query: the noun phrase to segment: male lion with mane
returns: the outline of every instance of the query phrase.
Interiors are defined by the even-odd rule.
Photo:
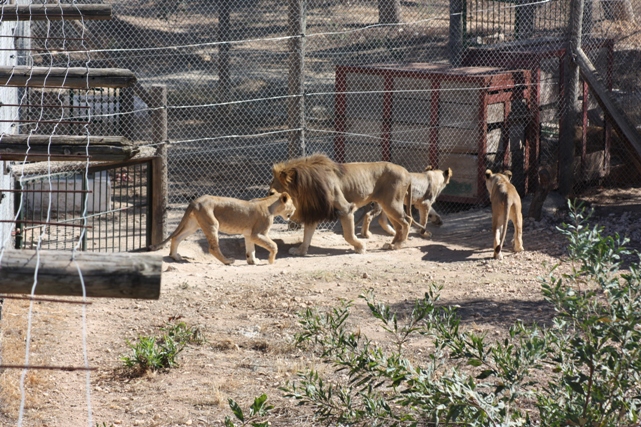
[[[452,176],[452,172],[451,168],[444,170],[432,170],[432,166],[427,166],[424,172],[410,173],[412,186],[411,195],[412,204],[419,212],[419,224],[422,228],[421,234],[425,237],[431,237],[432,233],[424,229],[427,225],[428,220],[437,225],[442,225],[442,220],[440,216],[431,206],[449,182]],[[369,228],[372,219],[379,215],[378,222],[382,229],[389,234],[394,235],[395,231],[388,223],[386,214],[382,210],[381,206],[377,204],[364,215],[361,235],[365,238],[369,238],[371,235]]]
[[[194,233],[200,227],[206,236],[209,244],[209,252],[226,265],[232,264],[235,260],[224,256],[220,250],[219,244],[218,233],[235,234],[244,234],[245,242],[247,263],[253,266],[256,262],[255,253],[255,244],[269,250],[269,264],[274,263],[277,252],[277,245],[267,236],[275,216],[280,216],[287,220],[292,216],[296,209],[289,194],[285,192],[281,194],[276,193],[267,197],[255,199],[249,201],[232,198],[205,195],[193,200],[189,205],[177,228],[167,239],[160,243],[149,247],[152,251],[160,249],[171,239],[170,257],[180,262],[182,258],[177,251],[179,244],[186,238]]]
[[[291,220],[304,225],[304,239],[299,247],[289,249],[292,255],[306,255],[314,232],[320,222],[340,219],[345,240],[360,254],[366,251],[365,245],[355,236],[354,213],[357,208],[372,202],[378,202],[394,226],[395,234],[391,243],[384,246],[385,249],[400,249],[407,239],[412,218],[403,208],[405,201],[410,207],[411,181],[409,172],[401,166],[388,162],[336,163],[323,154],[316,154],[291,160],[273,165],[273,178],[269,192],[278,192],[287,191],[293,198],[297,210]]]

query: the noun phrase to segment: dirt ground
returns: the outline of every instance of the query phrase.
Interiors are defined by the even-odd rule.
[[[263,264],[251,267],[245,263],[242,238],[225,237],[222,252],[239,260],[232,266],[224,266],[207,254],[205,237],[200,231],[182,244],[179,251],[188,260],[180,263],[164,258],[160,300],[122,300],[92,299],[83,322],[83,305],[37,302],[28,318],[28,302],[5,299],[2,314],[2,364],[24,364],[27,320],[31,322],[29,363],[34,365],[83,366],[83,329],[86,325],[86,354],[93,371],[29,371],[25,378],[25,417],[19,421],[21,370],[6,370],[0,374],[0,426],[102,426],[221,426],[226,415],[231,415],[226,399],[233,398],[245,409],[255,397],[265,392],[276,409],[270,419],[273,426],[314,426],[310,411],[284,398],[278,387],[296,379],[296,371],[312,366],[324,369],[312,355],[294,348],[290,340],[298,330],[296,313],[308,307],[334,308],[341,299],[354,300],[351,323],[365,334],[383,342],[386,337],[374,328],[359,295],[372,289],[377,297],[402,313],[423,295],[431,282],[442,286],[442,303],[457,306],[465,326],[500,337],[514,320],[547,322],[553,313],[541,298],[539,278],[564,254],[565,240],[555,229],[562,219],[559,200],[550,197],[541,223],[526,221],[524,232],[525,253],[515,254],[508,249],[502,262],[492,260],[489,208],[447,215],[443,227],[430,227],[435,236],[427,240],[413,232],[407,248],[391,253],[380,248],[391,239],[376,226],[366,254],[356,255],[336,231],[316,232],[308,257],[291,257],[287,250],[302,239],[302,231],[288,231],[284,225],[275,226],[271,234],[281,250],[274,265],[266,264],[266,250],[256,252]],[[134,378],[123,376],[121,356],[132,354],[126,343],[142,335],[158,335],[159,328],[175,318],[199,329],[207,341],[199,345],[190,345],[179,355],[179,367]],[[600,218],[623,229],[639,220],[639,214],[609,213]],[[411,341],[406,351],[418,364],[424,356],[420,341]],[[183,211],[174,211],[169,227],[173,230]]]

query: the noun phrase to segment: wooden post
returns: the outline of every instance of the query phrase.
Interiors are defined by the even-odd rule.
[[[150,99],[154,103],[148,106],[153,109],[151,122],[152,130],[152,143],[157,145],[154,159],[152,165],[153,170],[152,177],[152,212],[151,245],[158,244],[163,241],[167,232],[168,181],[168,167],[167,163],[168,149],[167,145],[168,135],[167,89],[166,85],[155,85],[150,88],[149,93]]]
[[[566,56],[567,72],[565,76],[564,89],[564,95],[565,105],[562,105],[562,116],[559,146],[559,193],[566,197],[570,195],[573,189],[574,181],[574,152],[575,148],[574,135],[574,127],[581,111],[578,107],[579,91],[579,68],[575,58],[575,53],[581,45],[582,24],[583,18],[584,0],[571,0],[570,21],[570,33],[569,48]]]
[[[465,28],[464,27],[465,0],[450,0],[450,14],[449,37],[449,49],[450,57],[449,57],[452,67],[459,67],[461,64],[464,51],[464,45],[463,40]]]
[[[160,294],[162,255],[147,253],[143,254],[121,253],[75,252],[55,250],[6,250],[0,262],[0,293],[13,294],[31,294],[34,283],[34,275],[37,267],[37,280],[34,295],[82,296],[82,285],[78,271],[78,267],[82,274],[87,297],[158,299]]]
[[[288,157],[292,158],[306,155],[305,138],[305,108],[304,67],[307,0],[289,0],[289,13],[288,17],[290,34],[293,38],[290,41],[290,57],[288,87],[288,125],[291,130],[289,136],[288,153]]]

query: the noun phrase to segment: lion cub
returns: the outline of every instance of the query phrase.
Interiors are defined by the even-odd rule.
[[[255,253],[255,244],[265,248],[270,252],[269,263],[274,263],[277,252],[277,245],[267,235],[272,225],[275,216],[280,216],[287,220],[291,217],[295,210],[292,199],[288,193],[282,192],[263,198],[247,201],[233,198],[204,195],[191,202],[176,230],[165,240],[159,244],[150,246],[149,250],[158,250],[171,239],[170,257],[180,262],[182,258],[177,251],[179,244],[186,238],[201,228],[206,236],[209,244],[209,252],[226,265],[232,264],[236,260],[225,257],[220,250],[218,236],[219,232],[244,235],[245,241],[247,263],[253,266],[256,262]]]
[[[428,165],[424,172],[410,173],[411,179],[411,203],[419,212],[420,217],[419,224],[422,227],[421,234],[426,237],[431,237],[431,233],[425,229],[427,224],[428,220],[437,225],[443,225],[441,217],[431,206],[449,182],[452,176],[452,172],[451,168],[444,170],[432,170],[432,167]],[[371,234],[369,230],[369,226],[373,218],[380,214],[378,222],[382,229],[389,234],[394,235],[395,231],[389,224],[386,214],[382,210],[380,205],[376,204],[363,218],[363,223],[361,231],[361,235],[365,238],[369,238]]]
[[[486,186],[489,193],[492,207],[492,230],[494,237],[494,259],[503,259],[501,251],[507,232],[508,220],[511,220],[515,228],[513,244],[513,251],[518,252],[523,251],[522,232],[522,224],[521,199],[515,187],[510,182],[512,174],[508,171],[494,174],[489,168],[486,172]]]

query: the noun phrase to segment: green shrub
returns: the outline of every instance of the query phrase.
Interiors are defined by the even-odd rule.
[[[177,360],[177,356],[185,347],[188,343],[202,343],[203,340],[198,329],[192,327],[188,327],[185,323],[181,322],[176,324],[170,324],[161,328],[163,334],[159,337],[140,336],[136,342],[132,343],[127,340],[127,345],[132,351],[132,355],[126,355],[121,357],[125,367],[140,373],[148,371],[156,371],[161,369],[174,367],[178,365]]]
[[[267,404],[267,395],[264,394],[256,398],[255,398],[246,415],[239,405],[232,399],[228,399],[229,405],[236,419],[242,423],[238,426],[266,427],[270,425],[269,421],[259,421],[259,419],[263,419],[268,416],[273,407],[273,406]],[[225,427],[237,427],[237,424],[234,423],[228,415],[225,419]]]
[[[450,424],[470,426],[638,426],[641,397],[641,291],[638,268],[633,264],[625,275],[620,272],[623,258],[631,253],[625,249],[626,238],[602,236],[602,227],[589,227],[584,209],[570,205],[571,224],[559,228],[569,241],[568,249],[571,272],[556,277],[557,265],[542,282],[543,296],[557,311],[553,324],[547,328],[519,323],[512,326],[504,339],[492,342],[484,335],[462,330],[455,308],[437,306],[439,288],[432,286],[404,321],[386,305],[375,300],[372,294],[362,296],[381,328],[391,336],[392,346],[386,347],[371,341],[349,322],[350,302],[342,302],[339,307],[324,313],[309,309],[300,315],[301,332],[296,335],[297,345],[316,352],[335,372],[329,380],[313,369],[299,373],[298,380],[283,387],[285,395],[313,409],[316,417],[329,425],[441,425]],[[418,334],[430,338],[430,352],[420,366],[415,366],[403,353],[404,344]]]

